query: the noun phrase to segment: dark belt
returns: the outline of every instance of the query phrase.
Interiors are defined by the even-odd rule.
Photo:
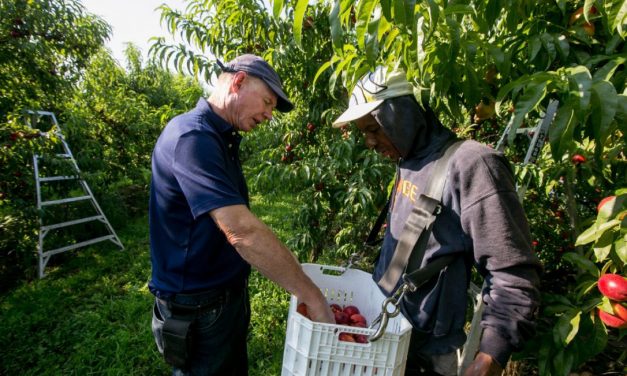
[[[213,289],[205,291],[193,293],[181,293],[175,294],[166,299],[157,298],[160,303],[166,305],[173,314],[191,314],[204,312],[222,304],[228,303],[229,300],[243,292],[247,285],[245,281],[244,283],[233,287],[228,287]]]

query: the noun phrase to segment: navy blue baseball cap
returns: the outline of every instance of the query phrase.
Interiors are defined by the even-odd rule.
[[[295,107],[290,101],[288,97],[283,90],[280,78],[276,71],[261,57],[251,54],[245,54],[239,56],[225,64],[216,59],[218,65],[223,72],[234,73],[240,71],[246,72],[264,81],[277,96],[277,104],[276,108],[281,112],[289,112]]]

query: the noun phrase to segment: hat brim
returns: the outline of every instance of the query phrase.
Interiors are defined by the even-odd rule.
[[[335,120],[332,124],[333,127],[336,128],[340,127],[350,122],[361,118],[367,115],[378,107],[383,103],[383,99],[361,104],[356,106],[350,107]]]
[[[295,107],[289,100],[287,96],[282,89],[273,83],[268,80],[262,79],[271,89],[277,96],[277,104],[276,109],[281,112],[285,113],[290,111]]]

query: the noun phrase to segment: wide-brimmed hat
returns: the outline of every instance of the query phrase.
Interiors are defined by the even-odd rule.
[[[277,110],[284,112],[288,112],[295,108],[282,88],[282,84],[278,74],[265,60],[258,56],[251,54],[245,54],[239,56],[225,64],[218,60],[217,63],[223,72],[227,72],[234,73],[240,71],[246,72],[264,81],[277,96]]]
[[[361,78],[355,87],[350,97],[348,109],[337,118],[333,123],[333,127],[339,127],[367,115],[381,105],[385,99],[397,97],[405,95],[413,95],[413,86],[407,81],[405,72],[399,69],[388,72],[387,68],[383,66],[378,66],[374,71],[367,74]]]

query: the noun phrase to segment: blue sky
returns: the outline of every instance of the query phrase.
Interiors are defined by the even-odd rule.
[[[124,51],[126,43],[131,42],[137,45],[141,50],[145,59],[149,46],[149,39],[154,36],[161,36],[168,37],[167,29],[161,27],[159,21],[160,13],[156,8],[164,3],[175,9],[185,10],[185,0],[80,0],[88,12],[99,16],[112,26],[112,35],[107,45],[116,59],[124,66]]]

